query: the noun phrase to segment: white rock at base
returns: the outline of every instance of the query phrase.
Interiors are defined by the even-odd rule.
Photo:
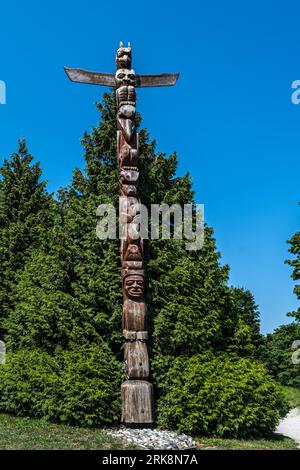
[[[176,434],[175,432],[163,430],[144,428],[140,429],[128,428],[122,426],[116,429],[107,429],[106,432],[112,436],[123,439],[129,443],[135,443],[137,446],[146,450],[181,450],[194,449],[196,448],[196,444],[192,437],[184,434]]]

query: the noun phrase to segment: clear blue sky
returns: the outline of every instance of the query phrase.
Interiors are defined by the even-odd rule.
[[[181,77],[177,87],[168,89],[147,89],[139,91],[139,110],[144,114],[144,123],[158,143],[158,148],[169,153],[177,149],[179,157],[179,175],[189,170],[193,177],[198,202],[206,204],[206,221],[214,227],[218,245],[223,255],[222,260],[231,265],[231,283],[251,289],[260,307],[263,333],[287,321],[285,313],[297,307],[289,267],[283,264],[288,254],[286,240],[300,227],[299,188],[300,156],[300,106],[291,105],[291,82],[300,78],[299,31],[300,2],[255,1],[142,1],[138,2],[87,0],[82,2],[68,1],[9,1],[1,4],[1,28],[0,79],[7,83],[7,104],[0,107],[0,153],[1,159],[15,150],[17,138],[25,136],[31,151],[41,162],[51,191],[70,182],[73,167],[83,165],[80,139],[83,131],[95,125],[98,117],[93,104],[106,89],[70,83],[64,74],[63,65],[102,71],[114,71],[115,50],[120,39],[133,42],[133,66],[140,73],[181,72]]]

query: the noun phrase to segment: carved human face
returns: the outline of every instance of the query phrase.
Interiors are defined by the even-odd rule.
[[[131,70],[127,69],[119,69],[116,73],[115,77],[116,83],[117,88],[118,88],[123,85],[131,86],[135,86],[136,75],[134,70],[132,68]]]
[[[144,280],[143,276],[139,275],[128,275],[125,279],[125,286],[124,284],[126,295],[127,293],[128,297],[135,298],[139,298],[143,296],[144,290]]]

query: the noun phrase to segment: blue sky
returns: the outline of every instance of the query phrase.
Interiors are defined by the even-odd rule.
[[[69,182],[74,168],[83,164],[80,140],[83,132],[97,123],[98,115],[93,104],[106,89],[70,83],[64,74],[63,65],[102,71],[114,71],[114,56],[119,40],[131,41],[133,48],[133,67],[140,73],[181,72],[181,77],[176,88],[139,90],[139,110],[144,116],[144,123],[157,141],[159,149],[168,153],[177,150],[179,157],[179,174],[191,171],[198,203],[205,203],[206,221],[214,227],[218,246],[222,253],[222,261],[230,264],[232,284],[249,288],[254,294],[261,311],[262,331],[266,332],[287,321],[285,313],[298,307],[289,268],[284,262],[288,255],[286,240],[300,227],[299,189],[300,155],[300,107],[291,103],[291,82],[300,78],[300,61],[299,54],[300,32],[299,24],[300,2],[266,1],[237,2],[229,1],[144,1],[136,2],[87,0],[83,2],[65,1],[12,1],[1,4],[1,27],[0,78],[7,84],[7,104],[0,106],[0,153],[1,159],[14,151],[18,137],[26,137],[30,150],[41,163],[51,191]]]

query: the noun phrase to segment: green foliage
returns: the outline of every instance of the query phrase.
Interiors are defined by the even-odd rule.
[[[40,350],[31,351],[24,349],[16,353],[8,354],[6,365],[0,365],[0,410],[9,413],[39,418],[43,417],[56,422],[87,426],[96,426],[111,424],[117,421],[120,411],[120,400],[119,393],[121,378],[121,367],[105,343],[101,345],[91,345],[87,347],[80,346],[68,351],[59,350],[52,356]]]
[[[67,270],[63,269],[63,260],[55,256],[36,251],[19,276],[19,281],[17,286],[18,300],[14,310],[9,316],[5,323],[7,333],[5,337],[8,351],[16,351],[23,348],[30,349],[41,349],[50,353],[54,352],[57,346],[68,347],[69,339],[79,334],[79,328],[81,316],[78,303],[71,294],[70,281]]]
[[[278,327],[273,333],[267,334],[260,349],[260,355],[266,364],[270,372],[281,385],[300,388],[300,364],[293,364],[292,357],[293,352],[292,347],[293,342],[300,339],[300,310],[288,313],[288,316],[295,317],[296,321],[292,323]],[[293,269],[291,277],[296,281],[300,281],[300,230],[287,242],[291,245],[289,251],[294,257],[286,261]],[[296,284],[294,291],[300,301],[300,285]]]
[[[291,408],[300,408],[300,387],[294,388],[296,387],[285,386],[281,386],[281,389],[286,400]]]
[[[292,274],[292,278],[295,282],[300,280],[300,230],[287,242],[291,245],[290,246],[289,252],[293,255],[293,259],[287,260],[286,263],[290,265],[293,269]],[[294,292],[300,301],[300,284],[296,284],[294,288]],[[300,307],[296,312],[292,312],[287,315],[294,316],[300,322]]]
[[[150,293],[148,302],[153,320],[153,346],[156,355],[160,353],[176,356],[183,354],[191,355],[205,351],[209,348],[220,347],[225,344],[228,337],[227,331],[231,329],[231,320],[228,306],[229,302],[228,289],[226,285],[228,274],[228,266],[221,267],[218,260],[220,254],[216,252],[212,230],[207,228],[204,248],[199,252],[186,252],[183,245],[174,241],[167,243],[151,241],[150,248],[153,253],[148,264],[148,270],[150,278]]]
[[[47,238],[46,234],[51,222],[53,202],[46,190],[46,182],[41,180],[41,171],[39,163],[33,163],[33,156],[29,154],[25,141],[21,139],[17,152],[11,155],[10,159],[5,159],[0,171],[1,178],[0,183],[0,257],[1,261],[0,268],[0,332],[3,336],[3,322],[13,309],[16,301],[15,295],[16,277],[17,272],[23,269],[25,263],[29,258],[32,250],[46,243]]]
[[[248,359],[243,359],[226,355],[221,355],[214,357],[210,355],[195,355],[191,358],[182,356],[173,361],[169,370],[160,382],[161,396],[158,403],[158,422],[160,426],[169,428],[195,435],[209,435],[223,437],[255,438],[261,436],[266,436],[274,431],[279,419],[279,410],[283,413],[286,409],[280,393],[276,385],[267,374],[263,365]],[[159,368],[159,359],[154,366]]]
[[[292,349],[292,345],[295,340],[300,340],[300,325],[295,322],[290,324],[280,326],[272,333],[265,336],[261,350],[261,359],[265,362],[268,369],[272,375],[280,384],[293,387],[300,387],[300,364],[293,364],[292,359],[293,350]]]
[[[242,288],[231,288],[230,295],[231,293],[231,310],[232,314],[235,319],[234,324],[234,329],[228,350],[241,356],[252,357],[258,357],[260,348],[262,341],[262,337],[260,333],[260,327],[259,312],[253,296],[251,292]]]
[[[275,379],[282,385],[292,387],[300,387],[300,364],[293,364],[292,357],[293,352],[292,347],[293,342],[300,339],[300,310],[288,313],[288,316],[295,317],[296,321],[292,323],[278,327],[273,333],[268,334],[263,338],[263,342],[260,348],[260,357],[265,362],[268,369]],[[290,246],[289,252],[295,257],[286,261],[293,269],[291,277],[296,281],[300,281],[300,230],[288,242]],[[294,291],[300,301],[300,285],[296,284]]]
[[[215,243],[212,230],[206,227],[204,248],[199,252],[184,255],[173,248],[174,259],[167,248],[164,253],[161,249],[158,260],[162,275],[156,280],[152,273],[155,258],[149,261],[149,268],[152,275],[150,292],[152,293],[149,303],[154,320],[153,335],[153,354],[173,356],[200,354],[209,351],[224,351],[244,357],[257,357],[260,345],[262,341],[259,328],[259,313],[252,294],[248,291],[241,288],[228,288],[227,284],[228,272],[228,266],[220,266],[219,261],[219,254],[215,249]]]
[[[82,303],[75,290],[77,285],[72,281],[72,276],[66,268],[64,259],[56,254],[52,255],[41,252],[35,252],[30,261],[20,275],[18,285],[18,302],[14,310],[10,315],[5,323],[8,332],[5,337],[8,349],[16,351],[21,348],[40,349],[52,354],[58,346],[67,350],[72,343],[87,345],[92,342],[97,343],[101,342],[108,322],[106,318],[101,317],[101,311],[96,315]],[[90,285],[97,284],[100,299],[101,292],[100,288],[102,284],[103,298],[110,289],[105,289],[105,278],[110,279],[107,270],[102,277],[99,266],[98,278],[87,280]],[[90,295],[87,285],[86,296]],[[106,302],[113,303],[113,297]]]
[[[8,351],[8,364],[0,368],[0,409],[6,412],[47,418],[55,421],[86,425],[114,423],[119,415],[119,391],[123,340],[121,332],[122,296],[120,273],[119,240],[99,240],[96,235],[96,211],[99,204],[108,203],[118,206],[119,180],[116,155],[116,111],[114,92],[104,95],[102,104],[97,105],[101,115],[100,123],[89,133],[85,133],[82,141],[85,151],[85,171],[75,168],[71,185],[58,191],[58,200],[54,202],[45,191],[45,183],[38,183],[41,175],[38,165],[31,165],[31,157],[23,143],[10,164],[5,163],[0,188],[0,236],[4,263],[0,270],[0,299],[4,313],[2,322]],[[279,404],[272,380],[267,377],[262,367],[239,356],[253,358],[260,340],[258,314],[253,298],[247,290],[228,288],[228,267],[221,264],[212,229],[206,226],[204,248],[198,251],[187,251],[182,240],[150,240],[145,242],[145,255],[147,283],[146,298],[150,321],[150,355],[154,359],[152,368],[159,402],[160,421],[170,427],[221,434],[240,435],[250,432],[245,421],[249,414],[249,423],[256,426],[257,435],[269,432],[277,418],[276,408]],[[169,156],[158,152],[146,129],[140,129],[139,190],[144,204],[183,204],[195,202],[190,175],[177,176],[177,157],[175,153]],[[186,379],[181,389],[185,391],[191,405],[183,406],[185,399],[178,387],[177,370]],[[220,353],[224,354],[221,365],[212,359],[202,362],[202,354],[206,357]],[[198,390],[203,380],[212,391],[211,399]],[[262,399],[262,389],[270,396],[270,402]],[[180,402],[178,413],[176,398],[177,391]],[[230,378],[219,380],[223,373]],[[236,359],[229,359],[228,354],[236,355]],[[261,419],[260,406],[266,417]],[[235,412],[234,402],[242,418]],[[138,116],[138,127],[142,119]]]
[[[18,278],[18,304],[6,322],[7,333],[5,339],[9,346],[15,350],[21,347],[40,348],[51,354],[57,345],[67,348],[70,342],[87,344],[105,339],[121,361],[122,356],[121,347],[123,340],[121,333],[122,297],[120,275],[119,241],[99,240],[96,236],[96,209],[100,203],[113,203],[117,208],[118,202],[119,185],[115,142],[116,122],[115,115],[116,111],[114,94],[104,94],[103,103],[97,105],[101,115],[101,122],[90,134],[85,133],[83,140],[86,164],[85,172],[75,169],[72,184],[59,192],[59,202],[57,206],[55,224],[48,234],[49,241],[46,250],[35,251]],[[163,202],[174,203],[192,202],[193,198],[190,176],[176,177],[177,159],[175,153],[169,157],[156,151],[155,141],[150,142],[147,131],[142,129],[140,133],[140,191],[146,204]],[[159,282],[163,246],[165,241],[146,244],[146,261],[151,258],[149,269],[149,284],[155,275]],[[170,257],[174,250],[174,241],[166,241],[165,246],[165,256]],[[180,246],[180,257],[183,261],[187,252]],[[161,305],[157,302],[157,309],[153,314],[160,311]],[[176,267],[176,259],[173,255],[173,267]],[[151,304],[152,292],[148,299]]]

